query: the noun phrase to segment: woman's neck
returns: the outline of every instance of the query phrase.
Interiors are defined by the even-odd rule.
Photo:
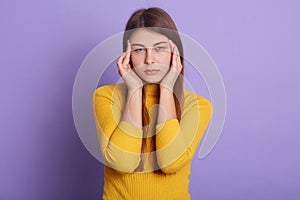
[[[148,83],[144,85],[144,89],[146,96],[158,97],[160,94],[160,85],[155,83]]]

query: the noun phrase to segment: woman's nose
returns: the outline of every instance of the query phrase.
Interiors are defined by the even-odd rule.
[[[147,48],[146,52],[146,56],[145,60],[146,64],[149,64],[154,63],[154,53],[152,48]]]

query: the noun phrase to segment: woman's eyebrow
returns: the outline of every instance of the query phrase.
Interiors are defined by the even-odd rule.
[[[156,43],[152,46],[155,46],[161,44],[165,44],[169,42],[166,41],[163,41]]]
[[[160,44],[166,44],[169,42],[165,41],[160,41],[162,42],[158,42],[154,44],[152,45],[155,46],[156,46]],[[142,44],[134,43],[130,45],[133,46],[140,46],[144,47],[144,45]]]
[[[140,46],[144,47],[144,45],[135,43],[134,43],[130,45],[133,46]]]

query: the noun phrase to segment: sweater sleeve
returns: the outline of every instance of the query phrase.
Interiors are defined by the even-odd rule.
[[[168,173],[174,173],[182,168],[183,166],[191,161],[204,134],[206,130],[210,120],[212,113],[212,107],[210,102],[206,99],[200,96],[194,94],[189,96],[185,101],[184,109],[180,123],[179,123],[177,119],[171,119],[161,123],[156,126],[156,150],[157,160],[160,167],[163,172]]]
[[[94,115],[100,146],[101,152],[103,156],[105,165],[115,169],[121,172],[129,173],[134,171],[137,167],[140,161],[140,155],[142,143],[142,130],[124,121],[120,121],[124,104],[124,95],[122,98],[121,92],[115,89],[111,86],[104,86],[95,90],[93,97],[93,101]]]

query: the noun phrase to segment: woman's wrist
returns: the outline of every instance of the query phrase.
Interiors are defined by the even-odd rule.
[[[142,89],[136,89],[128,89],[127,99],[126,102],[123,113],[122,120],[131,124],[136,127],[141,128],[142,126]]]
[[[137,87],[135,88],[128,88],[128,95],[140,95],[141,97],[142,93],[142,87]]]
[[[163,93],[167,92],[168,93],[172,93],[173,95],[173,90],[174,86],[164,85],[166,84],[160,84],[160,93],[165,92]]]

